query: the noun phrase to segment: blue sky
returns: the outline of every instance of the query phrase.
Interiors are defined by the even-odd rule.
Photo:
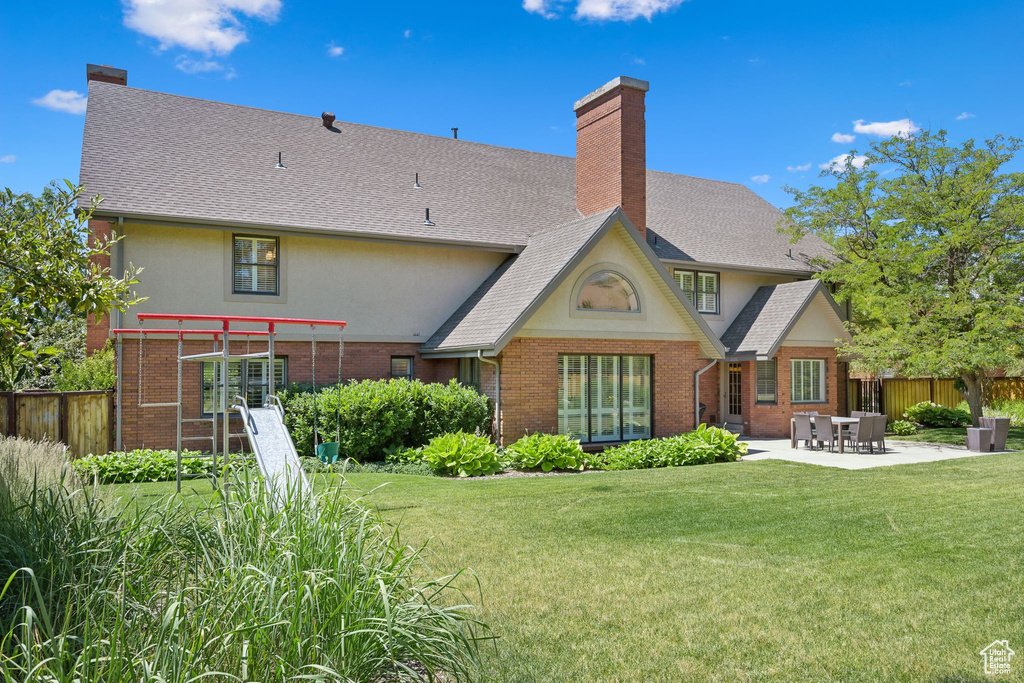
[[[1024,4],[1018,1],[787,2],[700,0],[518,0],[383,2],[264,0],[95,0],[53,3],[16,2],[5,5],[0,50],[0,185],[37,193],[51,178],[77,179],[84,117],[80,113],[87,61],[126,68],[130,86],[310,115],[331,109],[341,120],[442,135],[457,125],[463,139],[565,155],[574,154],[573,101],[619,74],[648,80],[647,113],[648,164],[651,168],[747,184],[775,205],[787,206],[784,183],[802,187],[815,180],[822,164],[853,149],[863,150],[880,133],[911,128],[947,128],[954,140],[1003,134],[1024,136],[1020,41]],[[154,112],[144,125],[159,125],[159,112]]]

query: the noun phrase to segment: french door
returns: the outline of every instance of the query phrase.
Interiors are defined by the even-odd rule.
[[[650,380],[651,360],[649,356],[564,354],[558,357],[558,432],[589,442],[602,442],[646,438],[651,435],[651,385]]]

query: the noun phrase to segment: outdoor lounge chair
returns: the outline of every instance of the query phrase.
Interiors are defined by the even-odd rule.
[[[810,415],[806,413],[794,413],[795,425],[795,434],[797,445],[801,441],[805,441],[808,447],[814,448],[815,437]]]
[[[830,452],[833,451],[833,447],[837,445],[839,440],[836,434],[832,421],[832,416],[819,414],[812,416],[812,420],[817,441],[820,447],[827,444]]]

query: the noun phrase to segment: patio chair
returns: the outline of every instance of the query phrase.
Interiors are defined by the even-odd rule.
[[[861,445],[866,445],[870,451],[872,442],[874,427],[874,418],[867,416],[860,416],[856,425],[851,425],[849,429],[849,443],[853,447],[855,452],[860,452]]]
[[[811,415],[804,413],[794,413],[795,427],[795,439],[798,445],[800,441],[805,441],[809,448],[814,449],[815,436],[811,421]]]
[[[817,441],[820,447],[827,444],[830,452],[833,452],[833,447],[837,445],[839,440],[832,422],[832,416],[819,414],[812,416],[812,420]]]
[[[871,441],[872,453],[876,443],[884,454],[886,450],[885,441],[885,432],[889,418],[885,415],[874,415],[869,417],[873,422]]]
[[[850,417],[857,418],[864,416],[867,414],[865,411],[853,411],[850,413]]]

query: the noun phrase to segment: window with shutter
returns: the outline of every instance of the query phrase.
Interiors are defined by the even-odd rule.
[[[233,293],[274,295],[278,293],[278,258],[279,246],[277,238],[235,235],[233,241],[233,276],[232,281]]]
[[[615,355],[563,355],[558,356],[558,432],[589,442],[614,441],[651,437],[651,356]]]
[[[825,399],[825,364],[823,359],[793,359],[791,363],[791,403],[822,403]]]
[[[700,313],[718,314],[719,310],[719,273],[680,270],[676,270],[675,275],[680,288],[686,296],[694,305]]]
[[[764,361],[756,361],[756,402],[761,403],[775,403],[777,400],[777,368],[775,359]]]

